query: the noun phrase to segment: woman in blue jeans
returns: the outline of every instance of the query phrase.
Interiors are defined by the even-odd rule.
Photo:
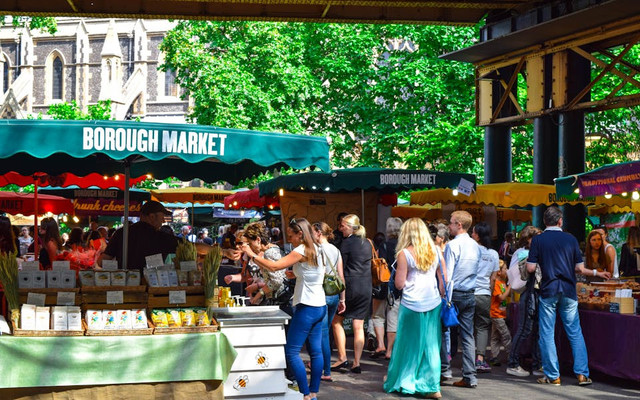
[[[323,372],[321,380],[331,382],[331,349],[329,333],[333,318],[337,311],[342,312],[346,309],[345,302],[345,291],[338,294],[330,296],[326,296],[327,310],[327,314],[323,321],[322,334]],[[323,252],[327,263],[325,273],[333,274],[333,269],[344,282],[343,268],[341,255],[339,250],[333,244],[329,243],[334,237],[332,228],[327,224],[323,222],[318,222],[313,224],[313,228],[316,241],[321,244],[321,252]]]
[[[294,246],[294,250],[286,256],[277,261],[269,260],[255,254],[247,244],[241,248],[258,266],[269,271],[277,271],[293,266],[293,271],[286,271],[287,277],[291,279],[295,276],[296,280],[293,299],[294,313],[290,323],[285,350],[286,358],[294,373],[300,391],[304,396],[304,400],[316,399],[319,388],[323,366],[322,343],[322,323],[327,313],[326,301],[322,284],[327,263],[326,256],[315,240],[311,224],[304,218],[293,218],[287,228],[287,237],[290,243]],[[311,382],[307,381],[306,371],[300,355],[301,349],[307,338],[310,346],[311,366]]]

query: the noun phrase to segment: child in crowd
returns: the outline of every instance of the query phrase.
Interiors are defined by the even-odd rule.
[[[500,351],[500,345],[504,346],[506,353],[509,354],[511,342],[511,336],[505,321],[506,317],[506,311],[507,299],[510,293],[510,286],[506,283],[507,279],[507,265],[501,259],[500,264],[500,269],[497,276],[493,290],[491,302],[490,315],[492,321],[491,342],[491,349],[492,357],[489,364],[496,366],[500,365],[498,358]]]

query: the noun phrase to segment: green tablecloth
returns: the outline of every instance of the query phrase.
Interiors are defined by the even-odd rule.
[[[226,380],[237,353],[224,334],[220,333],[135,336],[75,337],[22,337],[0,336],[0,388],[48,386],[101,385],[132,383],[207,380]]]

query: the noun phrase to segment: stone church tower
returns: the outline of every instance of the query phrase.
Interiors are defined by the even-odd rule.
[[[165,58],[158,48],[166,33],[174,24],[166,20],[58,18],[58,32],[54,35],[26,28],[15,28],[10,25],[0,26],[0,118],[24,118],[41,114],[45,118],[50,104],[75,101],[85,112],[89,105],[95,104],[100,100],[111,100],[113,117],[119,120],[138,118],[145,121],[184,123],[189,109],[189,99],[181,99],[182,91],[175,82],[175,72],[157,70]]]

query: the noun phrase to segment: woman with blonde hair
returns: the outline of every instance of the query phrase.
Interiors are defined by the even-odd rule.
[[[292,252],[276,261],[268,259],[255,253],[248,243],[243,243],[242,250],[248,257],[260,267],[270,271],[278,271],[293,266],[293,272],[287,272],[287,278],[296,278],[293,300],[295,311],[290,323],[285,350],[286,360],[294,372],[300,391],[304,396],[304,400],[315,399],[319,388],[323,365],[322,342],[322,322],[327,312],[325,296],[322,284],[326,267],[326,259],[316,241],[311,224],[305,218],[292,218],[287,228],[287,239],[294,247]],[[311,361],[311,375],[309,384],[304,364],[300,356],[301,349],[308,338]]]
[[[429,398],[440,398],[440,376],[441,362],[440,358],[441,330],[440,310],[441,306],[441,294],[444,290],[440,265],[446,271],[443,258],[433,241],[425,223],[420,218],[410,218],[402,226],[396,249],[397,259],[396,275],[394,283],[396,288],[403,290],[398,319],[398,327],[394,349],[391,355],[386,381],[383,386],[385,392],[396,392],[408,394],[422,394]]]
[[[366,238],[366,230],[356,215],[350,214],[342,218],[339,228],[344,237],[341,243],[340,250],[343,262],[343,271],[346,285],[345,298],[346,310],[337,314],[332,322],[335,342],[338,352],[338,361],[332,365],[332,371],[343,371],[349,367],[346,354],[346,337],[344,332],[343,323],[344,318],[351,318],[354,335],[354,360],[350,370],[354,373],[361,373],[360,361],[365,342],[364,327],[364,319],[369,315],[372,297],[372,281],[371,270],[372,246]]]

